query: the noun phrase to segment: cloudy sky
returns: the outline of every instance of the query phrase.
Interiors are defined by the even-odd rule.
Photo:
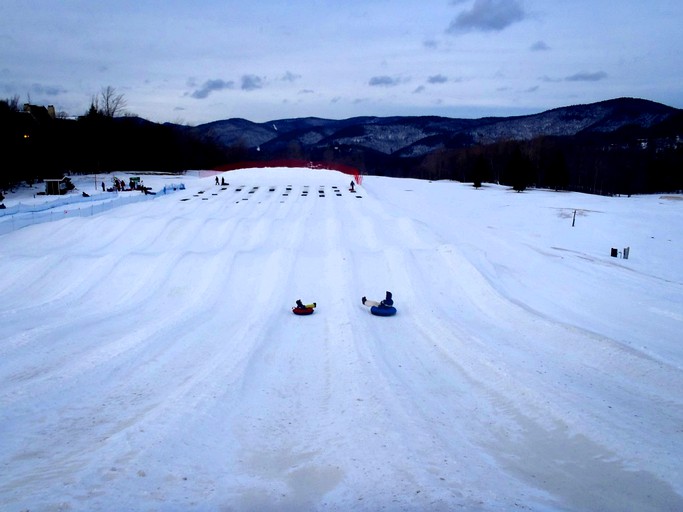
[[[125,96],[128,112],[159,122],[178,122],[194,125],[238,116],[257,122],[283,118],[313,116],[338,119],[362,115],[436,115],[470,117],[534,113],[552,108],[625,96],[640,97],[683,109],[683,2],[677,0],[369,0],[80,0],[2,0],[0,7],[0,100],[18,95],[21,103],[50,104],[71,115],[82,115],[102,88],[109,85]]]

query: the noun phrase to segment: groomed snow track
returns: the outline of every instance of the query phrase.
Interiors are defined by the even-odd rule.
[[[483,265],[429,227],[378,200],[370,188],[350,193],[343,175],[303,170],[280,175],[262,170],[229,172],[229,186],[215,187],[211,178],[168,197],[124,207],[90,218],[74,218],[53,223],[49,236],[36,225],[3,236],[0,281],[3,297],[0,313],[0,469],[0,499],[5,510],[532,510],[682,510],[678,447],[660,443],[655,432],[681,429],[681,400],[671,403],[670,388],[683,389],[680,369],[631,350],[609,338],[552,318],[511,299],[482,273]],[[361,305],[360,297],[379,298],[390,288],[400,313],[390,319],[376,319]],[[291,306],[298,299],[317,302],[316,314],[304,318],[291,315]],[[641,440],[637,451],[627,443],[634,438]]]

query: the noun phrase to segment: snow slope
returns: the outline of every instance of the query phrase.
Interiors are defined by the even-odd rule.
[[[215,186],[213,177],[182,177],[186,190],[97,214],[32,225],[0,236],[0,509],[4,511],[341,510],[421,510],[648,511],[683,510],[683,346],[683,203],[680,196],[611,198],[534,190],[520,194],[494,185],[478,190],[461,183],[366,177],[356,193],[348,192],[349,176],[332,171],[301,169],[253,169],[225,173],[228,187]],[[393,318],[374,318],[360,302],[361,295],[377,300],[391,289],[399,313]],[[301,318],[290,313],[296,299],[319,304],[314,315]],[[630,259],[610,258],[610,249],[629,246]],[[148,176],[144,182],[156,188],[169,178]],[[91,176],[76,185],[93,188]]]

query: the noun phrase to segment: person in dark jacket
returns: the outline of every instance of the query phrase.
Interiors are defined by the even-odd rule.
[[[303,303],[300,299],[296,301],[296,308],[299,309],[313,309],[317,307],[317,303],[314,302],[309,304],[303,304]]]
[[[393,307],[394,302],[393,301],[391,292],[387,291],[386,294],[385,299],[381,301],[376,301],[368,299],[363,295],[362,300],[363,305],[370,307],[374,307],[372,306],[384,308]]]

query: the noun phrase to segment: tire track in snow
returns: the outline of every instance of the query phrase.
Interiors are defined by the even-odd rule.
[[[324,281],[324,292],[313,296],[319,300],[319,312],[308,318],[297,318],[290,314],[283,322],[285,333],[294,325],[306,322],[305,332],[265,344],[248,373],[250,377],[238,416],[247,418],[242,435],[248,438],[243,456],[246,473],[253,477],[251,496],[261,493],[273,497],[280,493],[287,493],[283,505],[306,506],[334,487],[342,476],[355,480],[352,486],[359,493],[373,493],[368,483],[378,478],[405,479],[405,486],[412,488],[412,479],[402,470],[402,462],[394,458],[397,439],[388,441],[385,433],[392,430],[391,423],[396,417],[388,412],[385,400],[391,401],[392,396],[383,396],[383,375],[378,375],[368,356],[367,340],[358,338],[353,323],[359,323],[358,312],[368,313],[359,303],[359,284],[353,277],[355,261],[353,251],[345,250],[343,241],[354,234],[345,220],[355,218],[349,211],[340,208],[322,220],[318,219],[308,225],[307,235],[319,241],[314,254],[297,254],[292,282],[303,280],[313,288],[314,280],[307,279],[307,271],[319,269],[317,278]],[[340,460],[350,458],[355,471],[343,476],[339,470]],[[320,477],[315,485],[304,488],[303,482],[316,474]],[[360,440],[354,425],[365,424],[367,432]],[[373,453],[375,460],[368,459],[368,453]],[[358,496],[344,497],[355,501]],[[324,361],[323,367],[314,363]],[[328,340],[337,340],[333,346]]]
[[[140,334],[139,330],[134,337],[135,339],[128,343],[121,343],[120,339],[117,344],[121,353],[125,352],[127,348],[129,348],[137,344],[137,339],[140,338]],[[93,362],[91,357],[81,358],[81,362],[79,364],[83,366],[87,366]],[[174,275],[174,268],[164,267],[160,271],[166,275]],[[187,270],[191,270],[196,265],[202,263],[195,261],[189,265]],[[134,308],[143,303],[141,301],[140,301],[134,303],[130,306]],[[159,292],[158,288],[155,288],[150,291],[151,294],[155,294]],[[150,332],[153,332],[157,326],[148,324],[150,328]],[[166,324],[173,323],[162,318],[162,322],[166,322]],[[65,372],[64,368],[60,368],[60,373],[64,374]],[[185,271],[181,274],[184,276],[189,274]],[[163,312],[155,312],[159,314]],[[172,331],[169,327],[168,331]],[[163,332],[163,328],[162,330],[158,332]],[[142,338],[145,337],[143,333]]]
[[[547,382],[545,375],[572,375],[575,380],[587,379],[608,389],[623,386],[610,370],[600,369],[605,362],[602,353],[598,349],[598,361],[589,369],[604,374],[602,380],[592,372],[589,376],[583,366],[565,362],[562,347],[556,349],[553,340],[558,339],[574,348],[595,340],[585,340],[584,335],[536,316],[501,297],[479,276],[477,271],[461,258],[452,266],[455,285],[472,304],[463,303],[469,326],[473,324],[471,314],[486,317],[486,308],[495,313],[495,345],[486,343],[486,326],[484,321],[476,332],[446,332],[433,314],[415,315],[416,328],[437,346],[444,347],[443,340],[449,340],[462,349],[458,352],[460,373],[465,376],[472,394],[480,397],[470,404],[469,438],[471,442],[488,446],[491,454],[507,463],[508,469],[527,479],[529,475],[509,464],[509,460],[524,460],[524,453],[531,447],[514,440],[518,436],[529,436],[527,443],[534,439],[567,447],[563,450],[555,450],[558,458],[563,458],[579,469],[592,462],[582,458],[587,452],[602,453],[605,460],[613,458],[614,454],[609,448],[613,436],[617,438],[621,421],[612,417],[614,410],[597,422],[604,427],[611,424],[611,433],[599,437],[593,432],[579,444],[572,441],[566,424],[582,425],[566,416],[564,410],[581,410],[580,404],[561,402],[560,397],[574,402],[577,392],[564,389],[555,382]],[[622,481],[630,489],[637,489],[637,478],[647,480],[649,491],[629,492],[629,499],[650,507],[646,493],[651,492],[671,499],[673,494],[664,483],[642,472],[635,478],[622,464],[602,464],[602,469],[587,475],[580,469],[570,476],[574,481],[570,488],[576,488],[585,478],[598,479],[608,485],[609,481]],[[564,492],[559,477],[552,466],[547,466],[547,490],[560,495]],[[527,368],[514,362],[524,358],[524,351],[534,350],[534,358],[545,362],[544,369]],[[537,332],[540,342],[520,339],[519,332]],[[603,506],[619,501],[617,494],[605,500],[593,494],[592,499],[603,502]],[[623,388],[624,399],[615,398],[615,402],[631,399],[637,390]],[[482,424],[473,430],[471,420],[484,412]],[[510,374],[502,361],[511,361],[518,367]],[[541,460],[536,460],[525,471],[537,471]],[[452,261],[455,249],[441,253]],[[434,396],[427,393],[415,392],[408,396]],[[563,496],[569,501],[583,499],[577,496]],[[547,395],[532,391],[547,388]],[[447,278],[448,272],[440,272],[440,279]],[[485,440],[493,432],[495,442]],[[466,347],[471,344],[476,347],[477,353]],[[637,366],[644,361],[635,360],[631,364]],[[648,410],[643,403],[637,410]],[[508,354],[495,353],[503,348]],[[548,353],[539,358],[538,351]],[[466,282],[473,279],[477,282],[473,285]],[[425,410],[438,410],[433,405]]]
[[[356,403],[351,402],[344,407],[353,414],[349,424],[362,424],[366,426],[360,439],[340,439],[346,453],[352,457],[355,472],[347,477],[354,479],[351,488],[385,502],[392,496],[377,497],[378,488],[366,485],[368,481],[391,481],[405,493],[411,494],[421,488],[426,499],[452,503],[456,492],[461,500],[468,492],[453,490],[462,487],[462,478],[451,478],[463,468],[458,468],[454,457],[447,455],[450,451],[433,439],[431,422],[433,418],[419,418],[414,415],[419,409],[409,397],[411,388],[396,373],[412,373],[410,363],[400,356],[405,350],[395,345],[395,339],[403,338],[410,329],[412,302],[410,291],[416,286],[409,280],[410,269],[402,258],[403,247],[424,247],[417,227],[407,220],[399,218],[395,224],[379,207],[355,208],[345,213],[337,212],[336,217],[346,220],[349,240],[340,246],[352,246],[349,257],[353,268],[345,292],[354,297],[352,309],[347,310],[355,325],[351,330],[365,333],[362,339],[351,334],[353,358],[349,364],[354,370],[345,379],[352,387],[340,396],[356,397]],[[391,319],[380,319],[370,316],[368,310],[360,304],[360,294],[391,288],[398,299],[399,315]],[[427,470],[420,474],[410,475],[403,470],[406,459],[429,461]],[[409,231],[405,239],[396,224]],[[418,386],[430,387],[428,382],[418,381]],[[416,393],[422,397],[425,389],[416,389]],[[380,229],[382,225],[392,226],[391,230]],[[337,271],[342,280],[344,273]]]
[[[541,346],[531,339],[520,345],[518,332],[538,332],[542,340],[583,341],[581,333],[567,331],[566,326],[556,325],[521,308],[498,294],[470,263],[459,256],[456,263],[453,257],[457,249],[445,247],[440,256],[446,260],[436,265],[425,265],[425,270],[418,270],[423,264],[408,265],[401,247],[426,247],[430,243],[421,243],[419,230],[410,229],[407,233],[397,229],[391,231],[397,239],[385,235],[383,242],[376,242],[373,248],[397,246],[396,250],[386,249],[375,251],[369,264],[391,282],[396,298],[403,296],[412,307],[422,304],[434,306],[434,297],[411,296],[410,290],[420,283],[399,282],[412,267],[414,275],[428,275],[438,268],[439,280],[447,282],[440,287],[431,282],[427,289],[441,289],[445,303],[460,308],[460,312],[468,315],[468,323],[472,323],[471,313],[479,317],[480,333],[464,332],[457,333],[445,332],[438,327],[440,317],[452,319],[454,314],[437,305],[438,315],[415,310],[411,316],[416,324],[412,329],[404,327],[403,331],[422,333],[422,337],[436,347],[450,341],[466,351],[458,356],[465,360],[456,365],[457,358],[449,353],[443,362],[440,357],[430,363],[425,360],[430,348],[426,343],[413,352],[382,351],[383,344],[391,334],[391,329],[376,336],[377,353],[373,359],[380,371],[387,372],[397,391],[406,388],[415,390],[404,394],[409,398],[435,396],[419,387],[431,388],[430,380],[438,381],[449,371],[456,374],[456,387],[452,395],[457,396],[458,387],[479,398],[451,402],[453,412],[467,406],[472,414],[465,423],[470,429],[463,440],[480,446],[487,437],[479,432],[493,431],[498,441],[488,444],[492,454],[501,451],[512,432],[544,432],[547,439],[566,440],[564,416],[560,406],[555,407],[555,416],[547,419],[548,396],[535,395],[531,390],[548,388],[550,393],[559,392],[552,384],[537,383],[526,386],[523,379],[537,377],[532,368],[523,376],[507,373],[501,360],[519,361],[527,350],[546,351],[544,374],[560,372],[571,373],[577,371],[561,363],[558,370],[553,370],[551,362],[562,361],[563,351]],[[623,480],[625,470],[617,465],[603,468],[607,480],[614,478]],[[486,347],[487,331],[491,322],[490,312],[495,312],[494,337],[497,347]],[[414,357],[419,364],[404,373],[394,368],[407,364],[401,357]],[[649,485],[662,495],[671,497],[665,486],[650,477]],[[377,208],[374,216],[391,225],[402,225],[398,222],[392,223]],[[605,377],[603,386],[608,389],[614,378],[603,370]],[[610,452],[593,442],[592,449],[611,457]],[[505,344],[508,357],[495,352],[501,349],[500,340]],[[598,360],[592,369],[600,369],[604,359],[598,352]],[[440,410],[437,403],[423,407],[427,411]],[[468,346],[473,342],[482,353],[474,354]],[[420,373],[420,368],[430,368],[431,377]],[[469,420],[481,416],[481,423],[478,427]],[[520,395],[524,404],[525,415],[519,409]],[[441,433],[441,440],[447,440],[448,429]],[[580,406],[573,403],[564,406],[580,410]],[[624,399],[635,390],[624,389]],[[570,448],[565,454],[568,460],[573,460]],[[573,476],[581,481],[582,476],[579,471]],[[399,233],[407,235],[402,241],[397,238]],[[422,380],[405,376],[422,375]],[[645,499],[644,495],[631,497],[637,500]],[[592,446],[587,439],[582,448]],[[407,222],[404,227],[413,228],[414,224]],[[373,227],[367,226],[364,231],[370,233]],[[382,370],[383,357],[388,359]],[[417,403],[415,409],[420,410],[422,404]],[[605,416],[603,426],[610,422]],[[561,493],[556,487],[552,492]],[[399,317],[402,312],[399,301]],[[366,331],[373,332],[369,325]]]
[[[244,474],[249,475],[251,490],[242,488],[240,493],[249,498],[243,506],[253,506],[257,496],[280,496],[283,491],[289,496],[284,503],[294,506],[309,506],[337,484],[342,476],[339,467],[336,436],[329,437],[330,429],[342,434],[344,426],[334,427],[339,417],[338,392],[334,385],[336,369],[346,366],[338,356],[344,356],[343,350],[330,344],[339,334],[329,332],[345,325],[331,319],[344,314],[336,308],[340,301],[332,299],[341,296],[336,275],[343,276],[343,256],[335,250],[335,242],[340,235],[340,227],[334,220],[320,213],[319,208],[308,213],[311,198],[304,198],[307,202],[301,204],[301,212],[293,208],[288,214],[305,220],[298,225],[304,228],[286,240],[291,267],[284,290],[297,290],[308,295],[283,297],[284,303],[292,305],[295,298],[318,301],[320,311],[309,317],[296,317],[288,310],[265,330],[263,342],[251,361],[241,393],[240,404],[233,421],[240,443],[240,461]],[[306,249],[312,246],[309,240],[318,240],[317,248],[311,252]],[[329,447],[321,452],[320,445]]]
[[[52,435],[66,437],[74,435],[72,423],[65,415],[76,414],[80,417],[94,416],[100,419],[101,425],[83,440],[89,444],[88,451],[79,445],[56,451],[49,463],[65,467],[76,463],[79,454],[101,448],[105,458],[113,443],[122,444],[122,449],[115,452],[126,454],[117,461],[111,461],[114,467],[120,464],[144,463],[145,451],[126,448],[131,443],[135,446],[151,446],[150,451],[159,446],[155,436],[172,435],[177,425],[192,419],[188,414],[185,404],[191,400],[198,405],[191,414],[201,414],[203,403],[208,402],[231,382],[229,376],[236,367],[250,356],[249,352],[240,354],[240,344],[231,344],[232,349],[207,353],[207,360],[198,361],[190,355],[195,351],[185,347],[178,353],[181,344],[177,341],[168,348],[161,364],[156,362],[158,355],[151,359],[152,366],[143,374],[131,374],[125,384],[104,382],[99,392],[103,403],[119,402],[121,407],[132,407],[131,411],[119,410],[112,417],[98,410],[97,402],[87,400],[95,407],[89,411],[69,411],[70,407],[49,429]],[[158,389],[153,393],[156,403],[143,402],[138,406],[123,398],[138,396],[141,391],[149,387],[150,374],[162,372],[167,364],[173,366],[183,360],[188,363],[185,373],[177,368],[169,369],[173,375],[178,375],[181,379],[172,388],[165,390]],[[197,336],[206,340],[215,326],[210,323],[210,314],[202,314],[195,310],[195,314],[186,313],[175,327],[200,322],[196,333],[181,329],[175,335],[182,341],[190,341]],[[250,314],[245,310],[243,318],[244,326],[235,332],[238,338],[247,340],[259,331],[259,314],[256,310]],[[162,330],[151,334],[146,352],[170,341]],[[270,263],[264,263],[263,268],[281,268],[282,256],[276,254],[269,258]],[[102,472],[107,477],[100,484],[102,488],[113,483],[117,475],[105,472],[106,465],[103,460]],[[116,367],[123,368],[136,363],[121,361]],[[154,437],[145,441],[147,430],[155,432]],[[266,297],[257,301],[261,305],[270,300]],[[261,290],[271,290],[270,286],[261,286]],[[214,342],[214,349],[221,345]],[[182,352],[186,353],[187,358],[182,358]],[[239,375],[231,378],[238,381]],[[20,470],[16,474],[21,479]],[[266,279],[272,278],[272,272]]]
[[[444,503],[452,502],[456,493],[459,499],[477,499],[467,491],[476,487],[476,477],[467,471],[468,467],[483,468],[491,464],[481,458],[477,450],[470,448],[472,441],[462,427],[470,418],[465,411],[472,408],[474,387],[464,377],[455,361],[446,357],[431,345],[434,340],[424,336],[416,326],[416,319],[424,316],[422,305],[428,304],[419,293],[421,283],[417,281],[410,249],[403,251],[398,244],[376,255],[370,262],[384,260],[387,267],[386,275],[394,294],[399,314],[389,319],[372,317],[366,312],[362,330],[367,333],[364,345],[365,358],[373,375],[373,390],[378,402],[385,408],[383,415],[388,418],[386,430],[392,436],[390,453],[400,452],[405,459],[419,461],[423,469],[409,479],[404,476],[406,489],[413,487],[421,489],[434,500],[440,500]],[[389,460],[388,465],[394,465],[394,473],[401,474],[397,460]]]

